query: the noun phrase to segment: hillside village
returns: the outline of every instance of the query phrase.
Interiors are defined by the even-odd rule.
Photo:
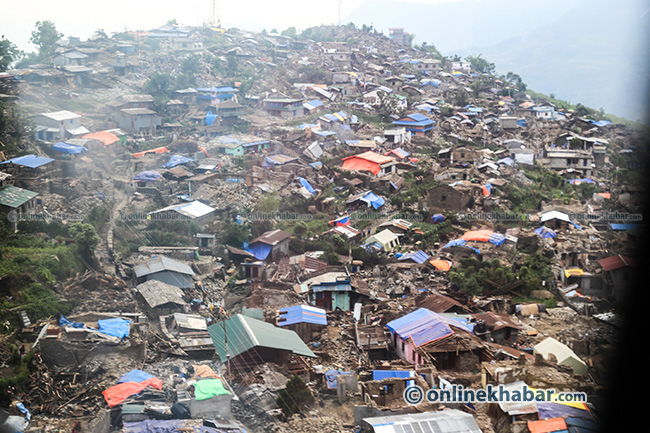
[[[321,26],[297,34],[169,25],[155,29],[89,38],[62,37],[49,61],[0,72],[4,110],[20,108],[29,127],[23,140],[0,155],[0,205],[3,215],[0,358],[0,405],[25,432],[264,432],[506,432],[597,431],[624,315],[620,314],[638,267],[635,248],[643,232],[641,206],[646,197],[639,185],[644,159],[644,131],[609,121],[601,113],[579,105],[570,109],[550,99],[532,95],[516,73],[498,76],[486,58],[444,58],[431,46],[412,47],[406,29],[393,29],[385,36],[366,26]],[[425,390],[444,390],[456,385],[477,390],[492,385],[587,393],[588,403],[563,404],[554,400],[516,403],[406,403],[403,391],[413,384]]]

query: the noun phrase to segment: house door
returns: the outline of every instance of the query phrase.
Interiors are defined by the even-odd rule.
[[[324,309],[330,311],[332,310],[332,296],[330,292],[320,292],[315,294],[315,299],[316,307]]]

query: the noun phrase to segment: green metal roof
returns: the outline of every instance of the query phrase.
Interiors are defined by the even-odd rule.
[[[18,208],[30,200],[38,195],[38,193],[24,189],[13,186],[6,186],[0,190],[0,205],[1,205],[13,208]]]
[[[313,353],[294,331],[277,327],[269,323],[249,317],[238,314],[223,322],[221,321],[207,328],[218,354],[222,362],[227,361],[225,339],[227,335],[229,353],[232,358],[255,347],[263,347],[290,351],[298,355],[316,357]],[[224,325],[226,333],[224,337]]]

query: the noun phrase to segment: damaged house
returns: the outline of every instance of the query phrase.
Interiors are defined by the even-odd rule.
[[[154,256],[146,262],[134,266],[133,270],[137,280],[145,281],[154,280],[175,286],[181,289],[185,289],[194,287],[193,277],[195,274],[191,267],[185,264],[164,256]]]
[[[424,308],[420,308],[408,314],[390,322],[386,326],[391,333],[391,343],[400,359],[413,364],[425,364],[433,362],[438,369],[463,369],[474,369],[486,355],[486,348],[479,338],[473,334],[472,328],[458,320],[449,318],[444,315],[432,312]]]
[[[81,115],[68,111],[64,110],[55,112],[43,113],[30,117],[36,125],[34,137],[37,141],[48,142],[59,141],[89,133],[90,131],[83,126],[81,120]]]
[[[369,293],[363,288],[358,286],[350,277],[346,272],[328,272],[312,278],[303,283],[308,288],[307,297],[311,304],[328,311],[340,310],[347,311],[351,311],[355,303],[361,303],[369,298]]]
[[[305,356],[315,358],[314,354],[294,331],[277,327],[269,323],[240,314],[236,314],[230,318],[208,327],[208,331],[212,339],[218,355],[222,362],[229,361],[239,368],[271,362],[281,365],[286,364],[292,355]]]

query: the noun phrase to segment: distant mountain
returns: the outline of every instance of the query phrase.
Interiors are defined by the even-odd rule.
[[[650,26],[650,3],[646,0],[628,0],[618,3],[612,0],[548,0],[544,2],[522,2],[518,0],[464,0],[433,5],[390,0],[369,0],[342,21],[370,25],[387,34],[390,27],[403,27],[406,31],[415,35],[415,43],[432,43],[445,55],[466,55],[477,54],[495,63],[499,73],[511,71],[519,74],[531,89],[547,94],[554,93],[558,98],[582,104],[630,119],[647,121],[647,100],[650,75],[647,62],[649,51],[647,44]]]

